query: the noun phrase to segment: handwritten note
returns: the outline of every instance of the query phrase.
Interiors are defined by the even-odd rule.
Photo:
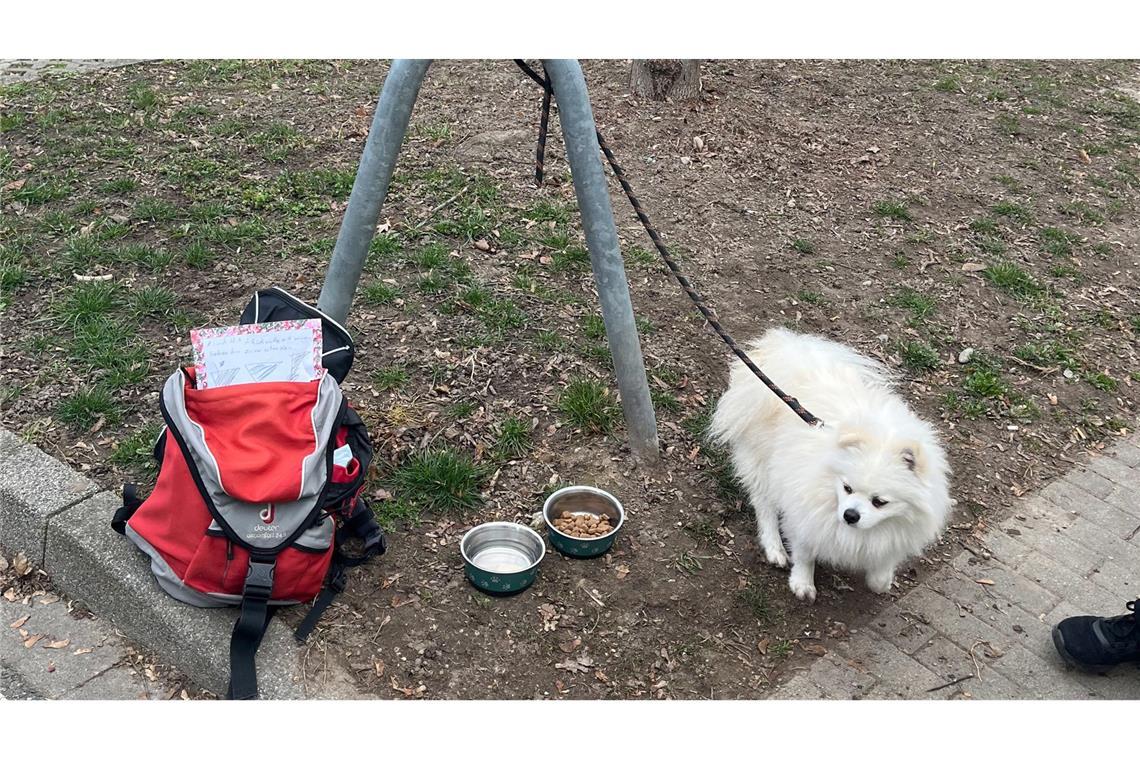
[[[192,330],[190,336],[194,354],[196,387],[202,389],[261,382],[307,382],[318,378],[322,373],[322,329],[320,319],[269,322],[247,325]]]

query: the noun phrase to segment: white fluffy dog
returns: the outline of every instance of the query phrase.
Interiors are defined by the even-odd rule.
[[[781,527],[791,550],[790,588],[799,599],[815,601],[814,569],[817,561],[845,570],[864,572],[868,588],[880,594],[890,590],[897,564],[920,553],[944,529],[952,503],[948,493],[948,464],[933,427],[916,417],[891,387],[892,377],[884,365],[834,341],[775,328],[746,346],[750,358],[779,386],[826,423],[819,429],[804,423],[741,362],[734,361],[729,387],[717,405],[710,430],[715,439],[730,446],[736,475],[747,490],[756,514],[760,543],[769,562],[782,568],[788,564]]]

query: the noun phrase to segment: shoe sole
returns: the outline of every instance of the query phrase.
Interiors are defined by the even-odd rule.
[[[1081,662],[1073,657],[1067,650],[1063,636],[1057,623],[1052,629],[1052,639],[1056,649],[1061,657],[1067,664],[1085,672],[1101,675],[1105,675],[1117,666],[1113,665],[1095,665]]]

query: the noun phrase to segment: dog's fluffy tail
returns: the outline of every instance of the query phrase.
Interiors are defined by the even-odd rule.
[[[773,328],[746,345],[746,352],[755,364],[783,391],[798,398],[810,410],[823,415],[813,408],[813,403],[826,404],[838,400],[832,397],[812,398],[800,389],[819,388],[824,377],[840,386],[853,384],[889,389],[894,379],[892,372],[878,361],[860,354],[849,347],[817,336],[798,333],[782,328]],[[773,423],[778,414],[794,414],[779,398],[762,384],[742,362],[735,360],[731,369],[729,387],[718,403],[709,431],[714,440],[726,443],[747,428],[762,430]]]

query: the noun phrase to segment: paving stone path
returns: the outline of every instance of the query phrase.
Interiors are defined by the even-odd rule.
[[[1140,598],[1140,433],[1113,446],[1024,501],[1012,516],[988,530],[951,562],[778,689],[772,698],[911,699],[1015,698],[1022,699],[1140,699],[1140,668],[1123,665],[1107,676],[1088,675],[1063,664],[1051,640],[1051,626],[1068,615],[1125,615],[1125,601]]]
[[[23,82],[33,81],[48,73],[71,72],[84,72],[117,67],[139,62],[137,59],[76,59],[72,60],[50,59],[0,59],[0,85],[8,85]]]
[[[181,697],[180,681],[136,663],[125,640],[103,621],[87,616],[75,616],[70,612],[68,600],[50,592],[39,592],[35,595],[20,596],[10,599],[0,596],[0,700],[55,699],[168,699]]]

